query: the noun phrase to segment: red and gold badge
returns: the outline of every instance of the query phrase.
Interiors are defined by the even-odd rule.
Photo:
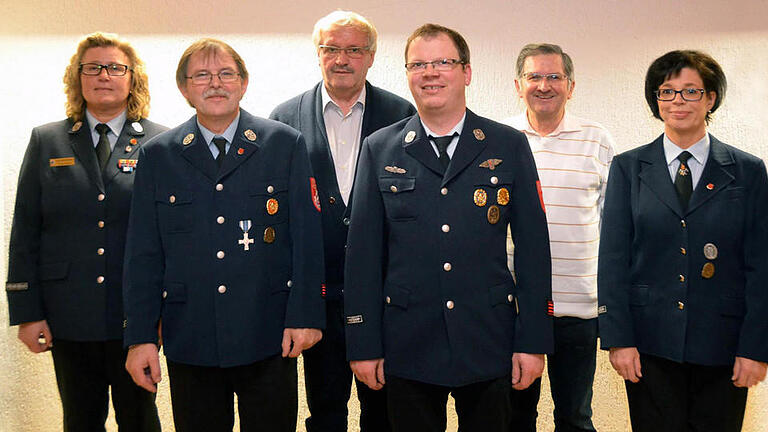
[[[314,177],[310,177],[311,198],[313,203],[319,213],[321,210],[320,200],[319,198],[318,191],[315,179]]]

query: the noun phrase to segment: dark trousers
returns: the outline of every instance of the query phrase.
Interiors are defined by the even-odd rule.
[[[155,395],[135,385],[125,369],[125,362],[127,351],[123,349],[121,340],[98,342],[81,342],[56,339],[53,344],[52,354],[59,392],[63,409],[63,432],[104,432],[109,406],[109,391],[111,386],[112,401],[115,411],[115,418],[120,432],[135,431],[161,431],[155,403]]]
[[[430,384],[387,375],[386,379],[388,408],[390,423],[394,432],[445,432],[447,423],[446,406],[448,395],[453,396],[458,419],[458,432],[506,432],[509,426],[510,414],[509,396],[511,388],[511,376],[507,376],[459,387],[449,387]]]
[[[655,356],[640,354],[642,378],[636,384],[625,380],[633,432],[736,432],[741,431],[748,392],[746,388],[737,388],[731,383],[732,366],[706,366],[675,362]]]
[[[307,432],[347,432],[347,404],[350,397],[352,379],[353,375],[346,358],[343,305],[343,299],[326,299],[327,322],[322,341],[303,353],[305,380],[308,407],[310,415],[305,422]],[[360,431],[365,432],[386,432],[390,430],[386,408],[386,386],[380,391],[371,390],[367,385],[355,379],[360,407]]]
[[[555,317],[553,322],[555,347],[553,355],[547,355],[547,363],[551,392],[554,404],[555,432],[575,432],[596,431],[591,420],[592,413],[591,404],[593,392],[592,388],[596,366],[596,357],[598,326],[597,319],[583,319],[572,317]],[[536,432],[537,405],[540,397],[541,379],[537,379],[529,388],[521,391],[512,390],[512,431]]]
[[[175,428],[177,432],[231,432],[234,425],[234,395],[237,395],[240,428],[241,432],[263,431],[267,432],[278,431],[295,432],[298,404],[296,359],[284,358],[278,355],[252,364],[227,368],[195,366],[167,360]]]

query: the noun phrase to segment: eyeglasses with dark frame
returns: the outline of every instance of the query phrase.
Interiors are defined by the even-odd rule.
[[[521,75],[530,83],[538,84],[545,80],[551,84],[555,84],[557,83],[564,82],[569,79],[566,75],[557,73],[549,73],[545,74],[536,72],[528,72]]]
[[[683,100],[693,102],[701,100],[705,92],[705,89],[699,88],[685,88],[681,90],[677,90],[670,88],[665,88],[654,91],[654,93],[658,101],[672,101],[676,98],[677,94],[680,94]]]
[[[79,66],[79,70],[82,74],[90,76],[97,76],[101,74],[102,70],[106,70],[109,76],[124,76],[129,70],[133,69],[126,65],[115,63],[106,64],[90,63],[81,63]]]
[[[449,71],[454,69],[456,65],[462,65],[466,64],[463,60],[446,58],[444,59],[440,59],[428,62],[410,62],[405,64],[405,67],[408,72],[417,73],[422,73],[426,71],[428,65],[432,65],[433,69],[437,71]]]
[[[229,83],[234,82],[239,78],[240,74],[234,71],[227,69],[215,73],[208,71],[200,71],[195,73],[191,76],[185,76],[185,78],[191,80],[193,84],[200,85],[209,84],[212,80],[214,76],[217,76],[219,80],[223,83]]]
[[[362,58],[365,53],[371,48],[367,47],[348,47],[344,48],[335,46],[327,45],[317,45],[323,55],[334,57],[338,56],[343,51],[349,58],[356,59]]]

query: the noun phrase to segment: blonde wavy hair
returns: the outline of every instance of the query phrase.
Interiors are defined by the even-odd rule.
[[[85,53],[89,48],[98,47],[117,47],[125,54],[128,59],[131,72],[131,82],[126,111],[127,119],[137,121],[148,116],[150,108],[150,97],[148,83],[148,79],[143,61],[139,58],[134,49],[128,42],[114,34],[97,32],[85,36],[78,45],[76,53],[72,56],[69,64],[66,68],[63,80],[65,93],[67,97],[66,108],[66,115],[75,122],[83,120],[85,116],[86,102],[83,97],[82,92],[80,72],[80,63]]]

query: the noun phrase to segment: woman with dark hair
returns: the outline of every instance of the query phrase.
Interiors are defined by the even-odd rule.
[[[110,390],[120,432],[160,431],[154,395],[135,385],[124,368],[126,353],[122,345],[123,314],[122,297],[123,254],[138,150],[150,138],[167,129],[147,120],[150,98],[144,65],[129,43],[112,34],[92,33],[81,40],[64,73],[67,119],[34,128],[20,171],[10,243],[7,290],[11,326],[19,324],[18,337],[34,354],[51,350],[64,417],[62,430],[80,432],[103,431],[108,411]]]
[[[741,431],[748,389],[765,379],[768,354],[768,179],[763,160],[725,144],[707,132],[707,123],[724,98],[727,85],[724,73],[714,58],[697,51],[672,51],[655,60],[646,72],[645,98],[654,116],[664,122],[664,133],[650,144],[628,151],[614,158],[607,187],[601,235],[598,280],[600,347],[610,350],[610,362],[625,380],[633,431]]]

